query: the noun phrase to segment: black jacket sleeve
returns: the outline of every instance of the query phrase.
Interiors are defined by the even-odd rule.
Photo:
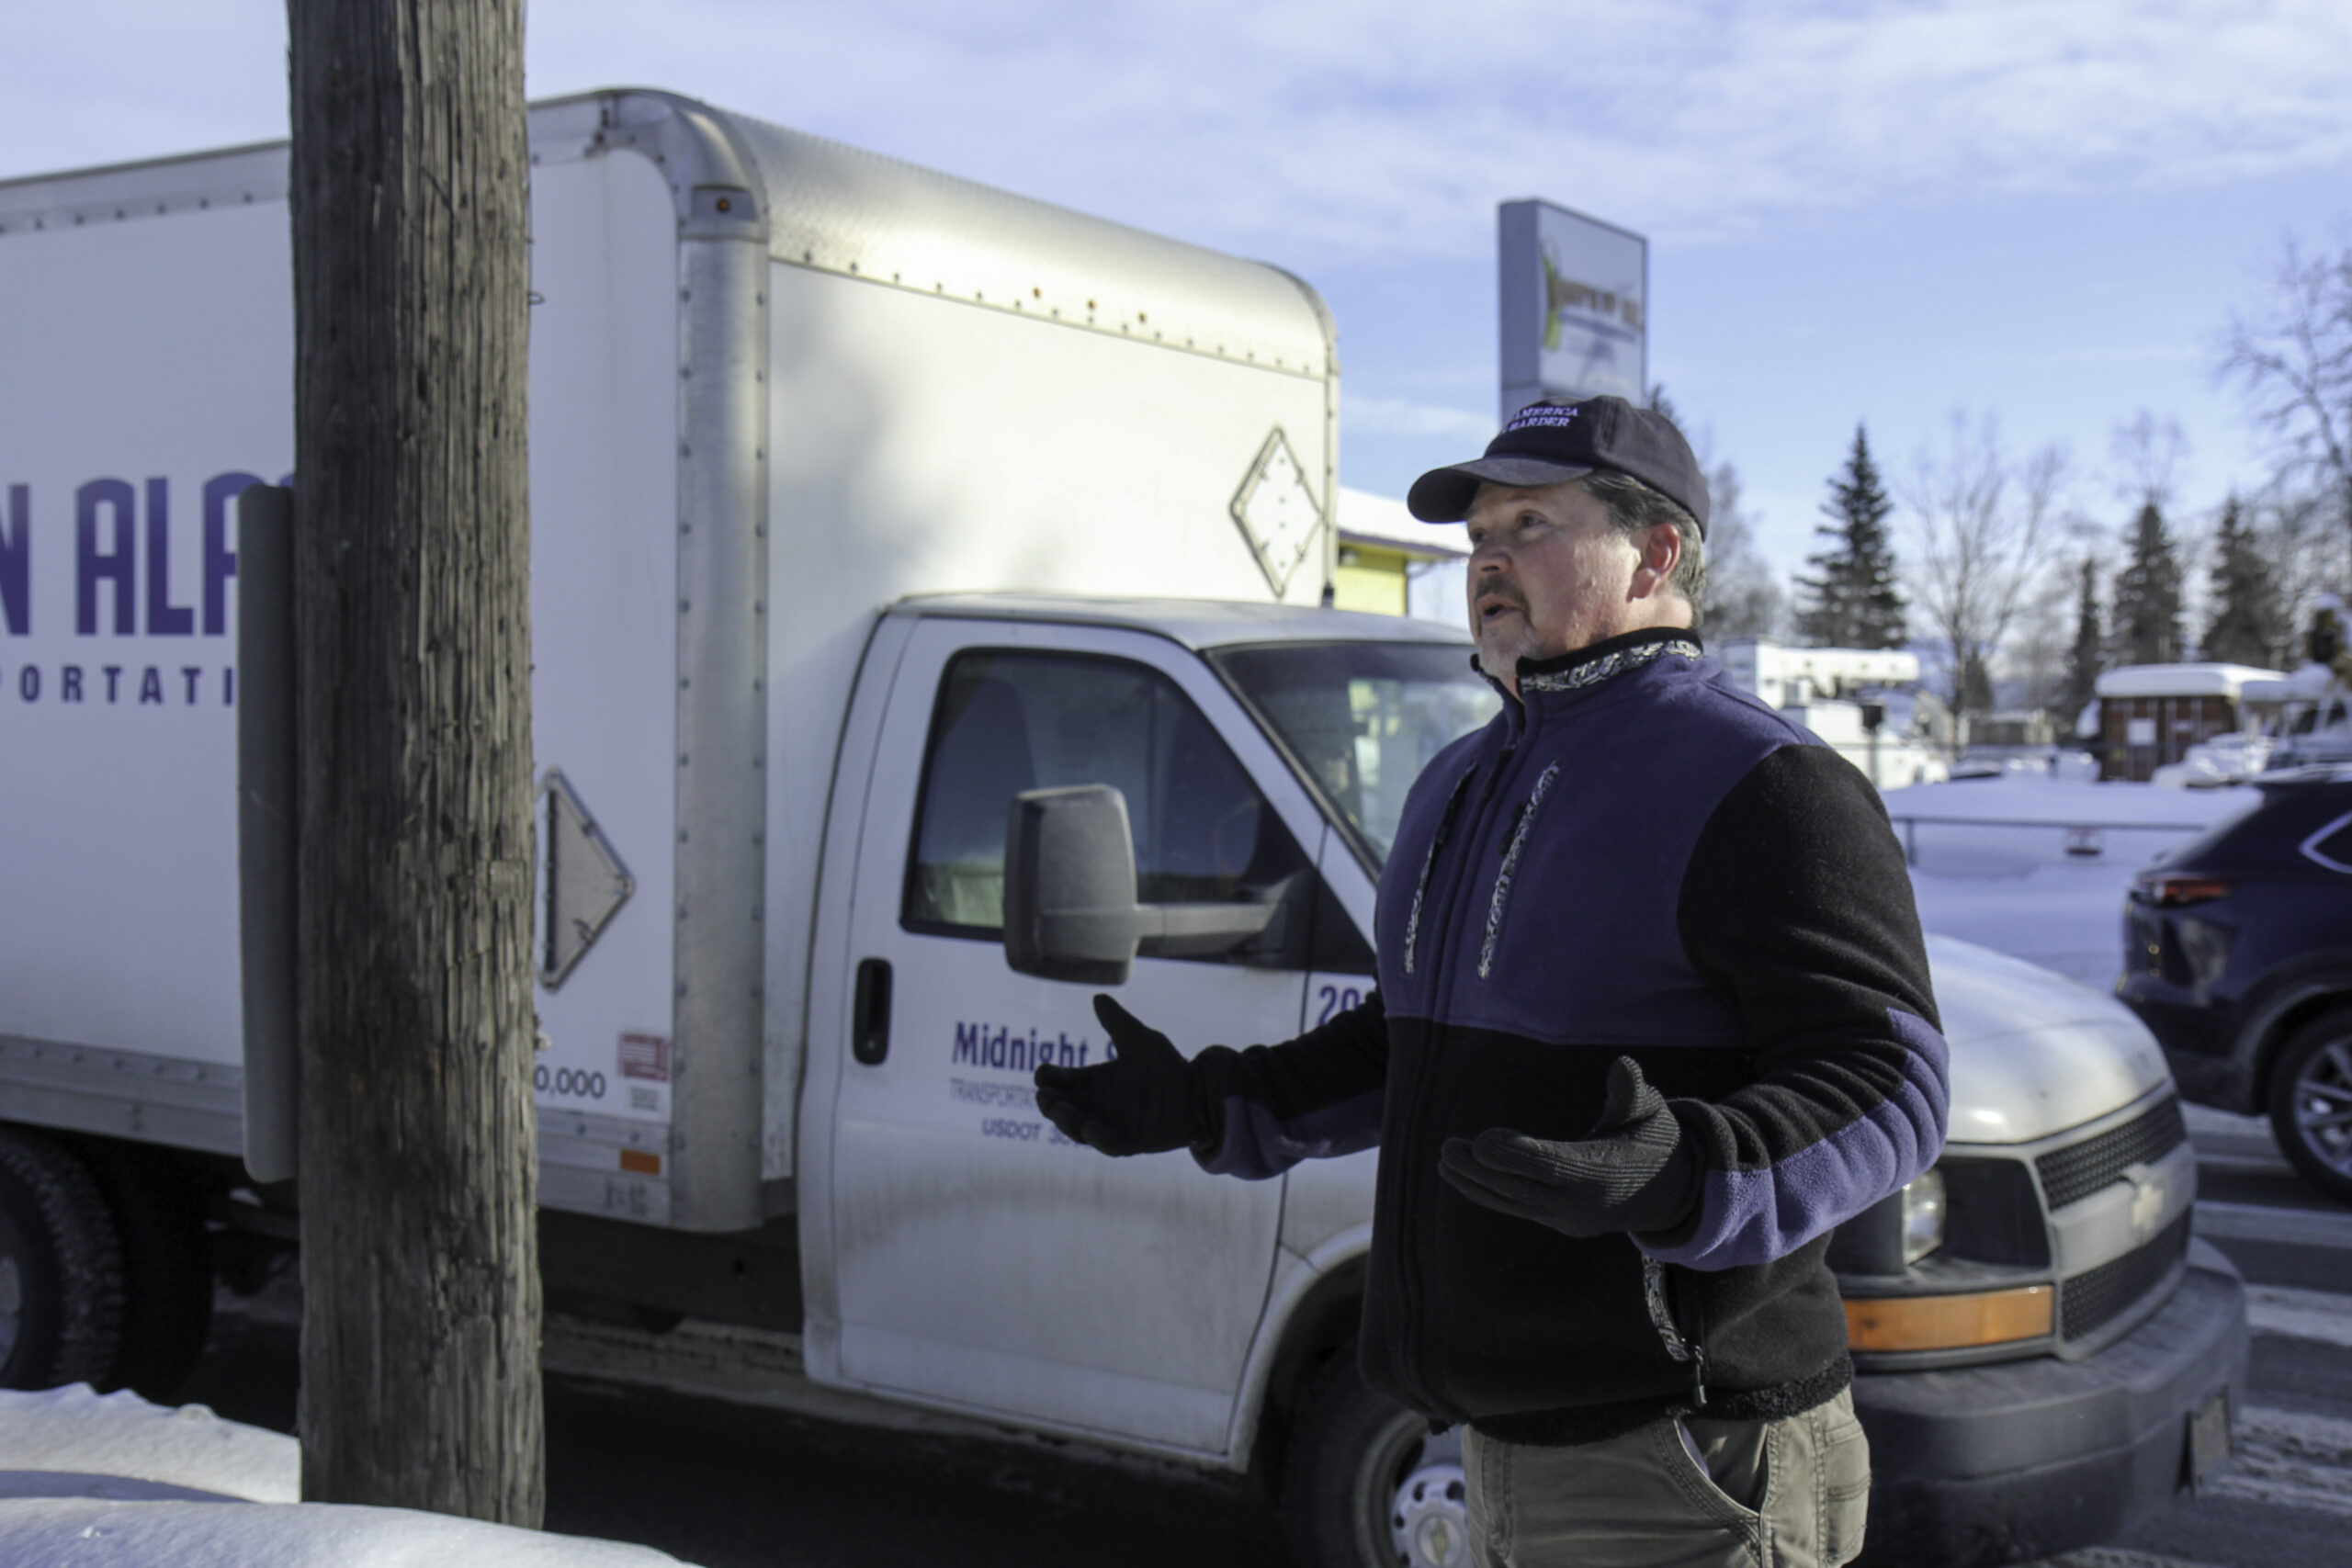
[[[1669,1102],[1701,1168],[1696,1206],[1679,1226],[1639,1238],[1660,1259],[1708,1269],[1759,1263],[1785,1255],[1915,1179],[1939,1155],[1947,1123],[1948,1065],[1907,870],[1878,794],[1858,770],[1827,747],[1806,744],[1776,750],[1728,793],[1704,827],[1687,868],[1678,912],[1684,948],[1702,975],[1731,999],[1755,1056],[1755,1081],[1716,1100]]]
[[[1290,1042],[1238,1051],[1221,1045],[1208,1047],[1193,1060],[1194,1085],[1208,1132],[1192,1150],[1204,1169],[1256,1180],[1274,1177],[1304,1158],[1337,1156],[1372,1147],[1378,1140],[1388,1048],[1384,1006],[1376,989],[1363,1003]]]

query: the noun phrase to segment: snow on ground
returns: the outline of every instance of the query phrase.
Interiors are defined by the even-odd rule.
[[[1889,813],[1913,863],[1913,880],[1922,922],[1928,931],[1969,941],[2054,970],[2103,990],[2111,987],[2120,968],[2122,908],[2132,875],[2157,856],[2259,803],[2253,788],[2188,790],[2120,783],[2080,783],[2015,774],[1893,788],[1883,793]]]
[[[162,1408],[126,1392],[102,1396],[81,1384],[39,1393],[0,1392],[0,1562],[15,1568],[675,1568],[678,1560],[645,1547],[537,1532],[403,1509],[299,1503],[300,1449],[295,1438],[220,1418],[201,1405]]]

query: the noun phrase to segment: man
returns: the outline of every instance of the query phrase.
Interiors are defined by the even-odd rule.
[[[1408,498],[1417,517],[1467,521],[1476,665],[1509,698],[1493,722],[1439,754],[1414,786],[1382,878],[1375,921],[1379,987],[1363,1007],[1285,1044],[1181,1057],[1166,1039],[1098,997],[1115,1061],[1037,1073],[1039,1108],[1068,1134],[1113,1155],[1188,1147],[1207,1170],[1264,1179],[1301,1158],[1381,1147],[1359,1359],[1366,1381],[1437,1422],[1463,1424],[1473,1542],[1485,1564],[1841,1564],[1860,1549],[1869,1461],[1849,1399],[1845,1319],[1825,1258],[1830,1230],[1918,1176],[1942,1147],[1947,1061],[1905,868],[1880,801],[1858,771],[1782,716],[1736,691],[1692,638],[1708,495],[1690,447],[1664,416],[1608,397],[1523,410],[1476,460],[1424,474]]]

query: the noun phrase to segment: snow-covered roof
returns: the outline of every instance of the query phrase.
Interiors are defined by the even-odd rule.
[[[2233,663],[2201,662],[2137,665],[2109,671],[2098,677],[2096,694],[2101,697],[2217,696],[2238,700],[2247,682],[2283,680],[2280,671]]]
[[[1736,638],[1721,644],[1721,658],[1736,671],[1752,669],[1758,681],[1788,680],[1801,677],[1858,683],[1901,684],[1920,680],[1920,664],[1917,654],[1903,649],[1869,649],[1787,646],[1768,638]]]
[[[1403,502],[1341,486],[1339,491],[1338,524],[1340,541],[1397,548],[1435,558],[1466,557],[1471,551],[1464,524],[1428,524],[1412,517]]]

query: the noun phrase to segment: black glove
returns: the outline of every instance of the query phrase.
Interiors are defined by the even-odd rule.
[[[1666,1231],[1684,1220],[1697,1191],[1696,1163],[1675,1118],[1630,1057],[1619,1057],[1610,1068],[1604,1111],[1589,1135],[1581,1141],[1545,1141],[1504,1128],[1490,1128],[1474,1139],[1448,1139],[1441,1153],[1441,1173],[1456,1190],[1481,1204],[1577,1236]]]
[[[1067,1136],[1113,1156],[1161,1152],[1188,1146],[1199,1142],[1209,1128],[1191,1066],[1163,1034],[1142,1024],[1108,995],[1097,994],[1093,1010],[1117,1051],[1114,1059],[1084,1067],[1041,1065],[1034,1074],[1038,1110]]]

